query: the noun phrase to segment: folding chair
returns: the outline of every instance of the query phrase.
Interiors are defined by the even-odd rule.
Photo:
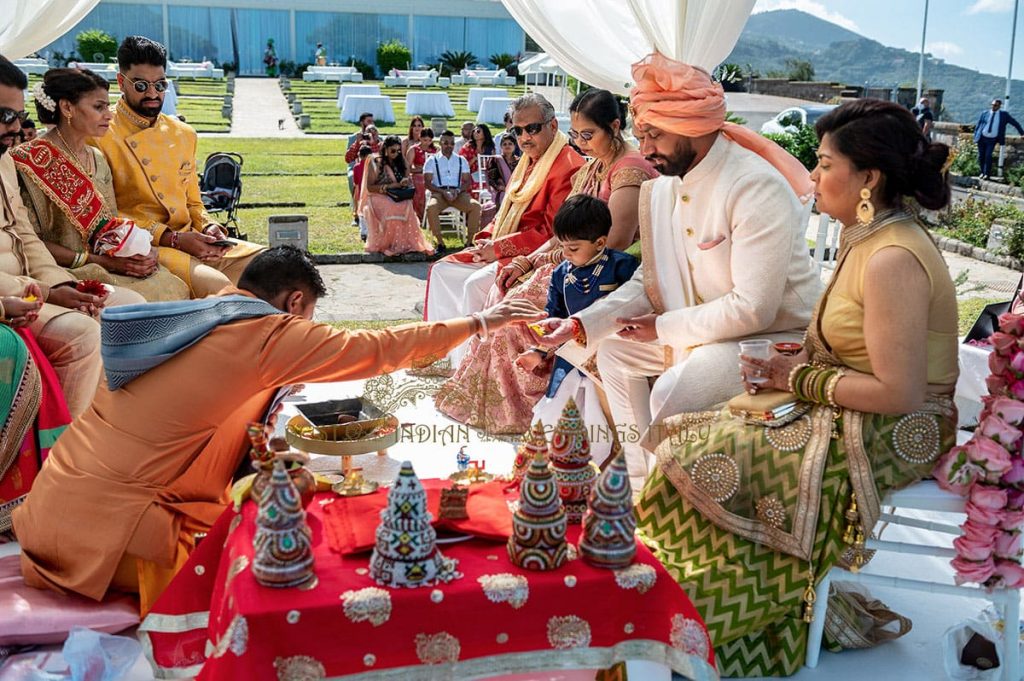
[[[454,234],[462,244],[466,241],[468,234],[468,225],[465,214],[453,207],[448,207],[439,214],[439,224],[442,237],[446,234]],[[421,222],[422,229],[427,229],[428,225],[426,209]],[[430,195],[429,189],[426,193],[425,203],[429,203]]]

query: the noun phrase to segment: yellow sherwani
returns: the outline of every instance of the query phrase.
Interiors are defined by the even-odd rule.
[[[466,319],[411,325],[375,332],[338,330],[291,315],[277,314],[221,325],[193,346],[113,392],[102,386],[89,409],[60,437],[25,502],[12,516],[22,551],[22,569],[27,585],[76,592],[98,600],[105,595],[125,554],[171,570],[188,553],[178,549],[180,528],[208,528],[225,509],[228,484],[247,450],[246,424],[261,419],[278,387],[294,383],[335,381],[365,378],[394,370],[431,356],[441,356],[470,335],[473,323]],[[144,609],[158,594],[142,593]],[[246,293],[230,288],[224,293]]]
[[[165,231],[201,231],[215,222],[204,209],[199,188],[196,159],[197,135],[194,129],[173,117],[160,114],[153,123],[132,111],[121,98],[115,108],[115,114],[107,134],[92,141],[104,154],[111,168],[116,199],[120,214],[152,232],[154,245],[158,245]],[[198,297],[216,292],[227,282],[220,278],[207,282],[195,273],[199,261],[180,250],[160,247],[160,262],[186,282]],[[262,249],[260,245],[242,242],[230,250],[220,262],[210,265],[225,274],[235,284],[249,258]]]

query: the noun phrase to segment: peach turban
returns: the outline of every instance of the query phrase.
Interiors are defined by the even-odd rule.
[[[631,92],[631,106],[635,125],[649,125],[677,135],[695,137],[721,130],[728,138],[764,158],[782,174],[801,199],[814,191],[809,173],[798,160],[772,141],[739,125],[725,122],[726,107],[723,89],[720,84],[713,82],[707,71],[668,58],[656,52],[633,65],[632,72],[635,85]]]

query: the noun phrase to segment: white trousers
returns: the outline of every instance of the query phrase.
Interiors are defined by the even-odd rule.
[[[665,418],[682,413],[710,409],[741,393],[743,389],[739,368],[739,340],[728,341],[700,346],[676,364],[666,367],[666,347],[660,344],[635,342],[611,335],[600,342],[597,352],[597,363],[614,423],[625,452],[630,479],[635,493],[641,489],[654,464],[654,458],[648,448],[653,449],[664,437],[659,437],[660,425]],[[751,337],[770,339],[774,342],[800,340],[803,335],[794,331],[774,334],[760,334]]]
[[[494,283],[498,268],[498,263],[461,263],[439,260],[429,269],[426,304],[426,321],[439,321],[466,316],[484,309],[490,289]],[[457,367],[465,355],[468,345],[468,340],[451,351],[448,356],[453,368]]]

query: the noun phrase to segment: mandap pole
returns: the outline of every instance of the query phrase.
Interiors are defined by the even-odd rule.
[[[919,58],[919,66],[917,78],[916,95],[913,106],[918,107],[922,95],[923,75],[927,21],[929,0],[925,0],[924,16],[923,21],[920,53]]]
[[[1016,29],[1019,5],[1019,0],[1015,0],[1012,26],[1010,52],[1008,71],[1003,108],[1009,114],[1013,63],[1015,44]],[[1005,158],[1005,143],[1000,146],[1000,150],[998,162],[998,176],[1002,178]]]

